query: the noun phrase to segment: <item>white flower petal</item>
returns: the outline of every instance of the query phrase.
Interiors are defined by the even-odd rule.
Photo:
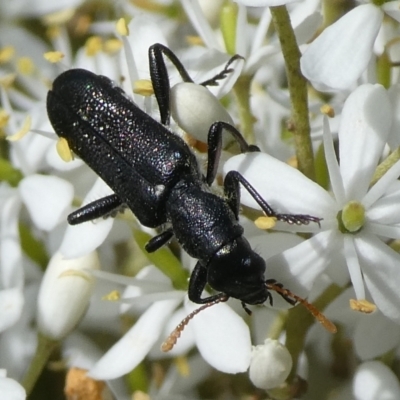
[[[383,13],[379,8],[371,4],[364,4],[356,7],[342,17],[332,25],[324,30],[311,44],[301,58],[301,69],[304,76],[312,82],[313,86],[320,90],[345,90],[352,86],[366,68],[371,57],[374,42],[376,38],[383,19]],[[363,40],[359,41],[359,35],[362,30],[363,34]]]
[[[21,196],[28,210],[33,221],[38,228],[47,231],[51,230],[65,217],[66,213],[69,208],[73,198],[74,190],[72,184],[61,178],[54,176],[48,176],[36,174],[27,177],[22,180],[19,186]]]
[[[392,105],[393,113],[392,125],[390,133],[388,139],[388,143],[392,151],[396,149],[400,144],[400,137],[399,133],[400,129],[400,84],[393,84],[388,90],[388,94]],[[393,2],[389,3],[392,4]]]
[[[191,22],[194,28],[205,43],[206,47],[211,48],[215,48],[220,50],[219,41],[215,40],[215,36],[211,27],[204,15],[197,0],[181,0],[181,4],[184,10],[186,15]]]
[[[373,235],[365,233],[361,236],[354,239],[365,282],[371,294],[372,298],[382,313],[396,322],[400,323],[400,311],[399,307],[400,301],[400,276],[399,271],[400,259],[400,255]]]
[[[314,283],[316,278],[322,273],[329,263],[331,252],[335,250],[337,246],[337,236],[332,230],[319,233],[294,247],[272,257],[267,259],[266,279],[275,279],[282,284],[288,289],[300,296],[306,296]],[[274,296],[274,306],[287,308],[288,306],[286,302],[278,296]],[[260,248],[262,257],[268,256],[263,254],[263,250]]]
[[[325,155],[327,165],[328,169],[331,186],[337,202],[338,206],[342,207],[345,203],[345,194],[342,177],[341,178],[340,170],[335,150],[332,136],[329,123],[327,117],[324,117],[323,124],[323,139]]]
[[[269,7],[278,6],[288,4],[299,0],[235,0],[235,2],[236,2],[243,5],[253,7]]]
[[[386,2],[381,6],[384,12],[394,19],[398,22],[400,22],[400,1],[389,1],[391,2]]]
[[[349,96],[344,105],[339,130],[339,143],[340,169],[347,198],[348,201],[353,200],[361,200],[366,193],[373,173],[381,156],[391,126],[392,114],[390,102],[386,90],[380,85],[365,84],[359,87]]]
[[[356,400],[396,400],[400,398],[400,386],[396,375],[385,365],[379,361],[370,361],[362,364],[358,367],[353,380],[353,394]]]
[[[343,235],[343,250],[347,265],[350,276],[351,281],[358,300],[362,300],[366,298],[365,294],[365,290],[363,278],[360,265],[360,261],[357,256],[357,254],[354,243],[354,239],[352,235]]]
[[[357,355],[363,360],[373,359],[388,352],[396,347],[400,343],[399,330],[399,325],[387,318],[381,313],[378,311],[369,315],[360,315],[360,319],[356,327],[354,334],[354,344]]]
[[[275,388],[284,383],[290,372],[293,364],[291,356],[287,348],[276,340],[266,339],[263,345],[260,345],[253,347],[252,356],[249,372],[249,378],[256,387],[264,389],[270,389]]]
[[[63,356],[69,368],[70,367],[75,367],[83,369],[88,370],[93,367],[94,363],[101,357],[102,353],[92,341],[82,334],[78,332],[74,332],[65,339],[62,344],[62,350]]]
[[[98,380],[109,379],[114,379],[128,373],[140,363],[144,358],[158,339],[165,323],[174,309],[179,304],[179,300],[164,300],[152,304],[129,331],[110,349],[104,355],[89,372],[90,376]]]
[[[19,319],[21,315],[24,303],[24,298],[23,293],[21,288],[14,288],[12,289],[6,289],[0,291],[0,332],[2,332],[10,327],[16,323]]]
[[[240,172],[266,201],[277,211],[280,212],[307,214],[323,217],[327,219],[335,219],[337,210],[334,201],[324,189],[314,182],[307,178],[297,170],[267,154],[255,152],[243,154],[230,158],[225,164],[223,169],[225,175],[231,170],[236,170]],[[247,206],[259,209],[257,204],[247,191],[242,188],[241,193],[241,202]]]
[[[42,281],[38,297],[38,305],[37,316],[39,329],[42,334],[52,339],[59,340],[65,337],[79,322],[88,307],[94,283],[94,277],[84,270],[99,269],[99,261],[96,253],[94,252],[78,259],[64,259],[60,253],[55,253],[50,262],[47,268]]]
[[[101,245],[109,233],[113,225],[113,218],[109,217],[105,219],[99,219],[72,226],[68,225],[59,251],[67,258],[77,258],[83,255],[91,252]],[[92,188],[88,193],[85,198],[82,205],[85,205],[100,198],[108,195],[112,193],[111,189],[99,178],[98,178]]]
[[[18,227],[18,221],[21,203],[17,190],[8,188],[6,185],[0,185],[0,281],[2,288],[10,288],[23,285],[23,269],[22,252]]]
[[[0,379],[0,391],[1,395],[4,399],[11,400],[25,400],[26,398],[26,394],[25,389],[22,387],[23,386],[13,379],[5,377],[6,376],[1,376]]]
[[[396,196],[400,195],[400,191],[392,192],[393,185],[397,180],[400,174],[400,161],[397,161],[373,187],[369,191],[364,198],[362,202],[364,206],[368,209],[371,205],[383,196],[389,189],[391,192],[388,196],[384,196],[383,201],[385,198],[390,201],[384,201],[388,204],[389,202],[392,204]]]
[[[249,366],[251,355],[251,345],[249,329],[241,317],[237,314],[226,304],[221,303],[205,310],[196,315],[191,322],[195,337],[196,343],[200,353],[209,364],[218,370],[227,373],[237,373],[246,371]],[[185,308],[188,314],[198,308],[200,305],[185,301]]]

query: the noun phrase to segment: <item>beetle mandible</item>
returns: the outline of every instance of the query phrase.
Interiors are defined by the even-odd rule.
[[[57,135],[66,139],[71,149],[110,186],[115,193],[88,204],[69,215],[68,220],[69,224],[77,224],[108,215],[124,206],[128,206],[143,225],[152,228],[168,225],[166,229],[150,240],[146,246],[147,252],[154,252],[174,237],[188,254],[198,260],[190,278],[188,293],[190,301],[201,304],[231,297],[241,300],[243,306],[263,303],[267,300],[272,301],[265,276],[266,263],[253,249],[243,235],[243,228],[239,223],[240,185],[250,193],[266,215],[293,224],[319,223],[319,218],[307,215],[277,214],[238,171],[229,171],[224,180],[224,197],[214,194],[210,188],[216,176],[222,144],[223,131],[229,132],[239,144],[241,152],[258,151],[257,147],[248,144],[236,128],[225,122],[217,121],[210,126],[208,136],[208,161],[205,177],[200,171],[197,159],[186,143],[167,128],[170,117],[169,79],[163,56],[168,57],[178,70],[183,80],[191,82],[189,75],[175,54],[163,45],[155,44],[149,48],[150,73],[161,116],[161,124],[144,112],[107,78],[82,69],[71,69],[57,76],[47,97],[47,110],[49,118]],[[204,86],[217,83],[231,71],[228,66],[213,79],[203,82]],[[202,298],[202,293],[207,283],[218,293]]]

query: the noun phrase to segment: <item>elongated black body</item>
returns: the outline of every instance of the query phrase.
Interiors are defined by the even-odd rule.
[[[290,223],[309,223],[320,219],[304,215],[276,214],[239,172],[232,171],[227,174],[224,184],[225,198],[220,197],[212,193],[209,186],[215,178],[220,154],[223,129],[229,131],[239,143],[242,151],[256,151],[255,146],[249,146],[235,128],[225,123],[217,122],[210,126],[207,176],[203,176],[199,169],[196,157],[185,142],[136,106],[126,95],[107,78],[82,69],[74,69],[65,72],[55,79],[52,90],[48,92],[47,103],[48,116],[57,135],[66,139],[71,149],[111,187],[115,194],[93,202],[72,213],[68,219],[71,224],[81,223],[109,214],[123,206],[128,206],[143,225],[154,228],[166,224],[167,228],[148,243],[146,249],[150,252],[155,251],[175,236],[186,252],[199,260],[192,274],[189,285],[189,298],[196,303],[207,303],[219,298],[234,297],[247,304],[260,304],[271,298],[266,286],[264,260],[252,250],[246,239],[242,236],[243,230],[238,221],[240,184],[252,195],[266,214]],[[165,66],[159,64],[162,53],[168,55],[178,69],[183,67],[170,50],[160,45],[154,45],[149,49],[151,73],[163,124],[169,120],[169,84]],[[200,297],[207,282],[220,293],[206,298]],[[230,70],[226,70],[209,83],[221,78]],[[189,75],[181,74],[185,79]]]

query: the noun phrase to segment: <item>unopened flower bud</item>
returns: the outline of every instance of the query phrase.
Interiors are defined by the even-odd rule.
[[[92,292],[94,281],[94,277],[86,270],[95,269],[99,269],[99,263],[96,251],[75,259],[64,259],[61,253],[57,253],[52,257],[44,275],[40,289],[38,299],[38,321],[39,331],[48,338],[55,340],[59,340],[66,336],[79,322],[87,309]]]
[[[286,347],[276,340],[266,339],[263,345],[253,347],[252,358],[250,363],[249,374],[250,379],[255,386],[262,389],[269,389],[276,388],[284,382],[288,376],[292,367],[292,359],[290,354]]]
[[[180,127],[189,134],[201,142],[207,143],[208,131],[211,125],[215,122],[219,121],[228,123],[233,125],[233,121],[229,114],[214,95],[206,87],[192,83],[185,82],[177,84],[171,88],[171,115]],[[229,139],[223,140],[224,145],[233,139],[227,135],[223,135]]]

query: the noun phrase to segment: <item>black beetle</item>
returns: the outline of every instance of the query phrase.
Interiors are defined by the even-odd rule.
[[[230,132],[239,144],[242,152],[259,150],[256,146],[248,145],[236,128],[224,122],[216,122],[210,127],[208,137],[208,161],[206,177],[200,171],[196,157],[185,142],[166,127],[169,121],[169,79],[164,60],[164,54],[171,60],[185,81],[192,81],[178,59],[167,47],[157,44],[150,47],[149,52],[151,78],[161,114],[161,124],[139,108],[117,87],[107,78],[82,69],[68,70],[56,78],[47,97],[47,110],[49,118],[57,135],[67,140],[70,148],[112,188],[115,194],[102,198],[83,207],[68,216],[69,224],[77,224],[110,214],[121,207],[128,206],[143,225],[154,228],[167,224],[168,228],[150,240],[146,247],[147,252],[156,251],[174,236],[187,253],[198,260],[190,279],[188,294],[191,301],[203,304],[230,297],[238,298],[246,309],[245,304],[259,304],[272,299],[266,284],[271,281],[265,279],[266,262],[251,247],[243,235],[243,229],[238,221],[240,201],[240,184],[248,191],[267,215],[289,223],[304,224],[311,222],[319,223],[320,219],[307,215],[277,214],[240,173],[231,170],[224,179],[224,198],[215,194],[209,189],[216,175],[222,143],[223,130]],[[202,84],[214,84],[230,72],[229,63],[226,68],[214,78]],[[207,283],[218,293],[205,298],[200,297]]]

